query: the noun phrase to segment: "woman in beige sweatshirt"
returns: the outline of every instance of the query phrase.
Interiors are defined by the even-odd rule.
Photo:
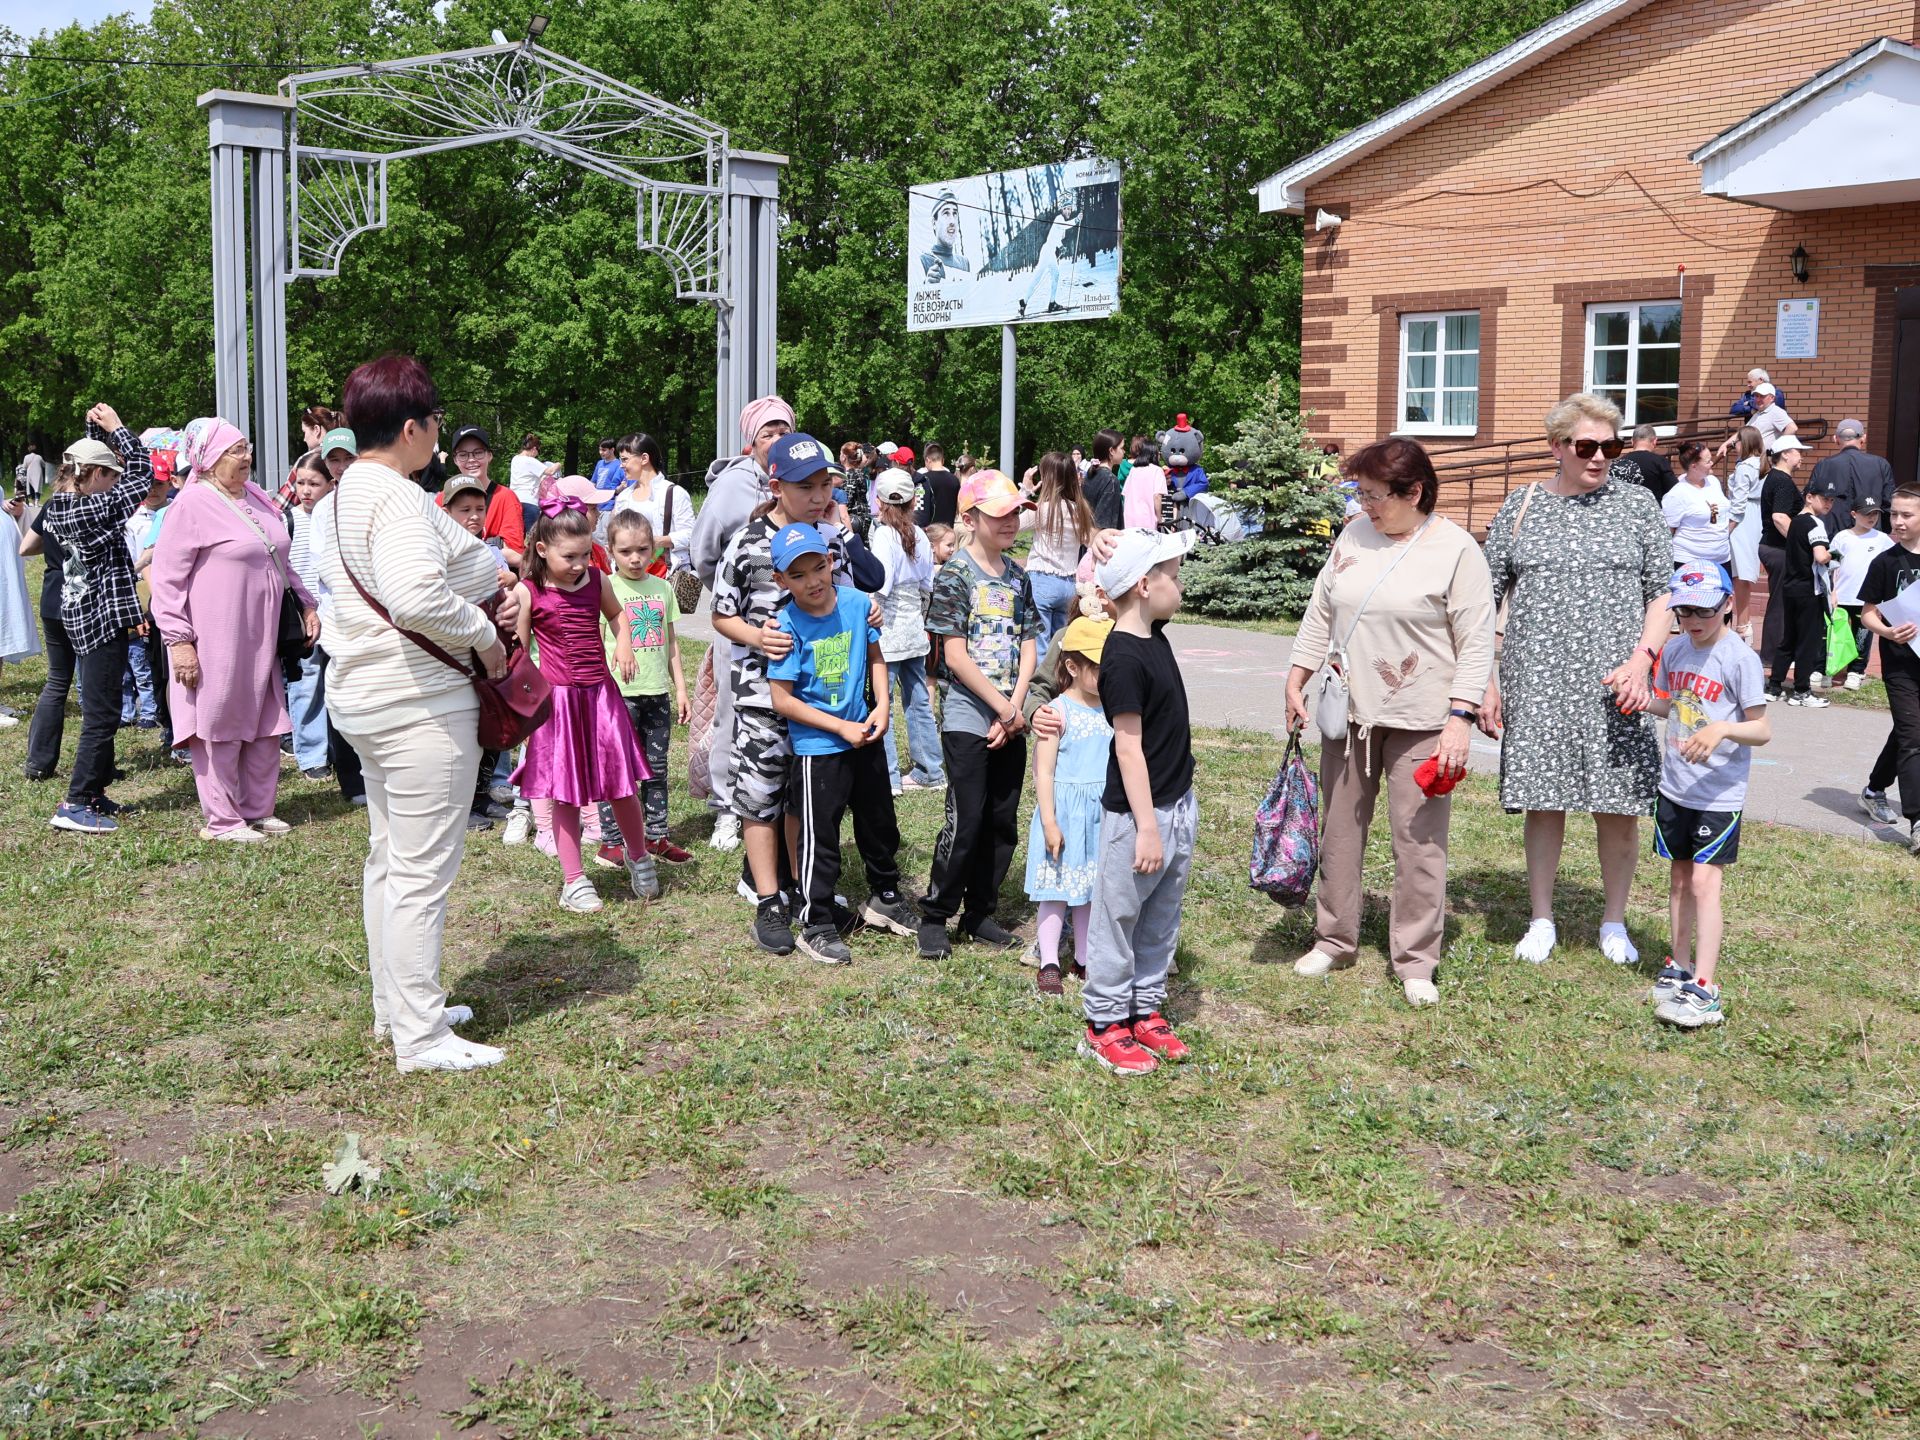
[[[1424,794],[1413,774],[1431,756],[1443,781],[1465,774],[1470,734],[1494,659],[1492,588],[1487,564],[1470,534],[1434,512],[1439,481],[1424,450],[1411,440],[1391,439],[1356,452],[1345,465],[1363,510],[1343,531],[1318,579],[1295,643],[1287,688],[1288,722],[1304,726],[1312,716],[1307,684],[1332,653],[1350,688],[1347,736],[1321,741],[1322,845],[1314,947],[1293,966],[1297,974],[1316,977],[1354,964],[1358,946],[1365,841],[1382,779],[1386,781],[1394,861],[1389,934],[1390,958],[1411,1005],[1432,1005],[1443,936],[1450,798]]]

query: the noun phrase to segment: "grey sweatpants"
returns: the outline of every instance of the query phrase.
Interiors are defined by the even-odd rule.
[[[1154,874],[1137,874],[1133,868],[1136,826],[1131,812],[1104,812],[1101,825],[1097,880],[1093,896],[1083,1007],[1089,1024],[1103,1025],[1146,1016],[1162,1008],[1178,938],[1182,904],[1191,865],[1197,826],[1197,800],[1191,789],[1178,802],[1155,811],[1165,864]]]

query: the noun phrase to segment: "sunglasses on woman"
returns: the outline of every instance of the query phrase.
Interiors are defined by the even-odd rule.
[[[1578,457],[1583,460],[1591,459],[1597,451],[1609,459],[1618,457],[1625,449],[1625,442],[1617,438],[1604,440],[1584,439],[1571,441],[1571,448]]]

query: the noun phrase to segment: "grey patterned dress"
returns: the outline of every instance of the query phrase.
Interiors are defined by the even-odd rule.
[[[1646,815],[1655,808],[1660,770],[1658,742],[1651,716],[1622,716],[1601,678],[1634,654],[1650,602],[1667,591],[1673,567],[1670,534],[1651,492],[1614,472],[1597,491],[1565,498],[1537,486],[1516,541],[1514,530],[1527,490],[1511,493],[1490,526],[1486,549],[1496,608],[1504,596],[1510,602],[1500,666],[1503,718],[1501,800],[1505,809]]]

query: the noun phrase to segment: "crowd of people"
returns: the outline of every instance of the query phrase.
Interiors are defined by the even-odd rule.
[[[1195,539],[1166,502],[1206,491],[1203,436],[1184,417],[1155,437],[1099,432],[1087,453],[1049,451],[1020,480],[937,446],[825,445],[773,395],[741,412],[739,453],[714,462],[697,503],[643,431],[604,441],[591,475],[564,475],[528,433],[497,483],[491,435],[469,424],[443,441],[440,396],[418,361],[389,355],[352,372],[338,413],[316,406],[302,417],[307,450],[267,489],[245,436],[218,416],[136,436],[108,405],[94,405],[17,549],[48,560],[40,608],[49,668],[28,741],[27,776],[52,777],[70,688],[81,691],[82,730],[55,827],[90,835],[118,829],[113,740],[123,722],[151,726],[194,773],[206,842],[256,843],[290,828],[274,814],[283,750],[369,815],[363,901],[375,1024],[404,1071],[481,1069],[504,1056],[455,1032],[471,1012],[447,1002],[439,967],[446,903],[469,835],[504,820],[506,844],[532,843],[560,863],[559,907],[581,914],[603,909],[589,864],[616,869],[642,901],[663,894],[662,869],[694,860],[668,830],[673,731],[688,726],[688,783],[715,813],[710,848],[741,851],[739,886],[762,950],[843,965],[859,932],[900,935],[937,960],[956,943],[1022,949],[996,912],[1032,782],[1024,884],[1039,914],[1028,952],[1042,996],[1081,982],[1082,1052],[1118,1075],[1141,1074],[1188,1053],[1163,1013],[1198,820],[1186,689],[1164,627],[1181,606],[1180,563]],[[1451,802],[1476,728],[1501,740],[1500,801],[1522,815],[1531,918],[1515,954],[1544,963],[1560,943],[1553,903],[1568,814],[1593,814],[1604,889],[1598,948],[1619,966],[1639,960],[1625,921],[1643,815],[1671,869],[1671,953],[1651,993],[1659,1017],[1688,1028],[1720,1022],[1721,873],[1736,857],[1752,747],[1768,742],[1767,701],[1813,704],[1831,603],[1879,640],[1896,725],[1862,800],[1890,820],[1889,785],[1920,819],[1920,665],[1895,600],[1920,566],[1920,489],[1892,490],[1849,420],[1802,496],[1792,477],[1804,444],[1763,374],[1727,446],[1681,445],[1677,476],[1644,432],[1624,454],[1618,409],[1594,395],[1571,395],[1546,418],[1555,474],[1509,495],[1482,545],[1437,512],[1438,477],[1415,441],[1385,440],[1345,460],[1357,510],[1334,539],[1298,636],[1284,701],[1289,724],[1321,730],[1321,861],[1312,946],[1293,969],[1314,978],[1356,963],[1366,834],[1384,783],[1394,858],[1388,952],[1409,1004],[1438,1002]],[[483,748],[476,678],[501,679],[519,650],[535,656],[552,712],[518,747]],[[944,822],[918,899],[901,871],[897,797],[944,791]],[[1743,603],[1764,563],[1781,629],[1769,682]],[[691,679],[682,670],[676,627],[704,599],[717,637]],[[0,662],[33,652],[31,620],[22,583],[0,617]],[[856,908],[842,896],[840,837],[848,812],[868,891]],[[1739,456],[1724,488],[1711,468],[1730,449]]]

